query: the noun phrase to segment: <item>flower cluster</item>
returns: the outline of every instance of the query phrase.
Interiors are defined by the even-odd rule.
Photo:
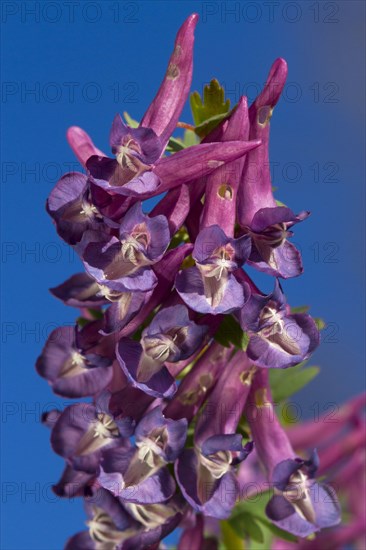
[[[48,198],[47,209],[61,238],[75,249],[86,269],[50,291],[65,304],[82,310],[75,327],[60,327],[51,334],[37,363],[38,373],[48,381],[56,395],[84,400],[60,410],[51,411],[42,419],[51,429],[52,449],[65,460],[65,469],[54,490],[59,497],[84,497],[89,528],[69,539],[66,550],[120,550],[153,548],[177,526],[184,528],[179,549],[205,548],[204,537],[232,515],[243,496],[242,484],[264,475],[274,491],[265,511],[272,525],[303,539],[340,521],[339,503],[331,488],[314,480],[319,461],[316,452],[304,457],[276,418],[268,379],[269,369],[287,369],[305,361],[319,344],[318,326],[308,314],[291,310],[279,281],[302,274],[301,255],[290,241],[293,225],[305,219],[310,212],[294,213],[274,199],[270,175],[268,151],[271,116],[285,83],[288,68],[284,59],[275,60],[262,91],[249,107],[244,96],[231,111],[216,80],[206,89],[204,101],[195,93],[191,98],[195,127],[178,121],[191,86],[194,31],[198,19],[196,14],[189,16],[178,33],[166,74],[155,98],[138,125],[116,114],[110,131],[111,158],[99,150],[81,128],[71,127],[66,138],[85,171],[66,174],[58,182]],[[274,277],[273,292],[264,295],[244,270],[244,263]],[[184,141],[171,136],[176,127],[188,128]],[[147,200],[157,196],[149,213]]]

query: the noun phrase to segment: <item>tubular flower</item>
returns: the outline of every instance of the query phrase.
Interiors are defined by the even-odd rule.
[[[248,301],[238,314],[242,328],[248,332],[250,338],[247,353],[251,361],[260,367],[269,368],[286,368],[297,364],[308,358],[309,356],[319,344],[319,333],[314,321],[308,314],[302,313],[291,314],[286,303],[286,299],[278,282],[276,280],[274,291],[266,296],[253,293]]]
[[[273,485],[274,494],[268,503],[266,509],[267,516],[279,527],[299,537],[305,537],[326,527],[337,525],[340,521],[340,507],[334,492],[330,486],[318,483],[313,479],[318,467],[318,458],[315,452],[309,460],[304,460],[297,457],[284,430],[280,424],[274,410],[268,383],[268,371],[261,370],[255,375],[247,407],[247,416],[258,455],[268,473],[269,479]]]
[[[82,254],[84,264],[89,274],[94,277],[97,282],[113,290],[121,291],[136,290],[150,291],[156,284],[157,279],[150,266],[161,259],[169,243],[170,238],[167,220],[164,216],[158,216],[154,218],[150,218],[142,212],[141,203],[136,203],[123,218],[119,228],[119,238],[113,236],[105,240],[98,238],[98,242],[93,242],[93,236],[86,240]]]
[[[192,256],[196,263],[194,267],[182,270],[176,278],[176,288],[181,297],[190,308],[198,312],[211,314],[230,313],[243,306],[248,298],[245,294],[245,289],[237,280],[233,272],[245,262],[250,252],[250,240],[245,236],[238,239],[234,239],[227,237],[218,224],[204,229],[200,232],[196,240]]]
[[[187,310],[182,304],[163,309],[156,315],[148,328],[143,331],[140,343],[136,341],[122,338],[117,345],[117,357],[123,371],[133,385],[156,397],[169,397],[177,390],[174,380],[165,364],[167,362],[174,363],[191,356],[201,344],[206,331],[205,327],[197,325],[189,319]]]
[[[42,354],[38,359],[36,367],[39,374],[48,380],[56,394],[67,397],[82,397],[95,395],[102,390],[111,382],[113,375],[112,363],[114,355],[112,347],[106,357],[106,349],[99,346],[101,338],[96,331],[100,327],[100,323],[96,322],[90,324],[81,330],[73,327],[60,327],[52,332],[47,341]]]
[[[249,139],[261,139],[261,146],[246,155],[246,160],[239,187],[238,214],[239,221],[244,233],[250,235],[253,244],[250,260],[254,267],[275,276],[286,278],[297,276],[301,274],[303,270],[300,252],[287,240],[292,234],[290,228],[307,217],[310,212],[302,212],[297,216],[288,208],[277,205],[273,196],[270,170],[269,153],[268,149],[269,145],[270,120],[273,110],[279,99],[287,77],[287,63],[279,57],[272,66],[264,88],[249,109],[249,118],[250,122]]]
[[[151,504],[168,501],[175,493],[175,484],[166,467],[167,463],[173,463],[183,448],[186,439],[187,421],[183,419],[176,421],[164,418],[160,408],[156,407],[147,413],[139,422],[134,433],[135,445],[124,446],[106,451],[103,455],[101,466],[101,472],[98,478],[100,484],[111,492],[125,501],[141,504]]]
[[[215,388],[208,399],[205,407],[198,420],[195,432],[196,449],[186,449],[176,463],[176,474],[179,485],[184,495],[193,508],[215,518],[225,518],[229,516],[238,495],[238,484],[234,473],[235,467],[243,461],[252,450],[252,442],[242,445],[242,435],[234,433],[238,424],[248,395],[252,376],[249,363],[245,354],[238,352],[233,364],[229,373],[224,371]]]
[[[290,428],[283,427],[276,415],[269,382],[269,369],[293,369],[291,375],[302,374],[307,360],[319,343],[319,330],[309,314],[290,309],[279,280],[302,274],[301,256],[289,241],[293,225],[308,217],[308,212],[295,213],[274,198],[269,167],[269,121],[288,74],[285,60],[275,60],[263,90],[249,108],[244,95],[232,108],[217,80],[190,96],[194,126],[179,120],[192,83],[194,31],[199,17],[192,13],[179,29],[163,82],[139,124],[126,113],[115,116],[110,133],[111,158],[95,146],[88,133],[74,125],[67,132],[67,140],[86,173],[72,172],[61,177],[50,193],[46,206],[60,236],[79,256],[85,269],[50,289],[53,296],[80,311],[75,326],[60,326],[50,334],[35,367],[57,395],[84,401],[44,412],[41,422],[50,429],[52,450],[64,459],[64,469],[52,489],[59,498],[83,498],[87,514],[86,529],[69,538],[65,550],[159,550],[161,541],[176,528],[182,529],[179,550],[217,550],[223,543],[248,547],[261,540],[268,550],[279,550],[279,537],[299,536],[295,548],[315,548],[311,542],[328,545],[360,538],[362,501],[354,488],[363,487],[364,395],[340,410],[340,424],[327,429],[309,422]],[[340,508],[331,485],[315,481],[316,467],[339,486],[351,521],[339,529]],[[266,296],[244,270],[248,264],[275,277],[274,291]],[[289,370],[272,370],[270,378],[276,399],[288,393]],[[185,128],[184,134],[176,137],[175,130]],[[313,540],[322,528],[331,528]],[[307,453],[318,446],[320,463],[316,452]]]

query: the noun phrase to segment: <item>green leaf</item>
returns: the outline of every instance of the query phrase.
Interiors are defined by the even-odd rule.
[[[182,140],[178,138],[171,137],[169,140],[168,145],[167,143],[166,151],[174,153],[182,150],[186,147],[185,146]]]
[[[285,369],[270,369],[269,376],[274,402],[277,403],[281,402],[288,398],[308,384],[319,372],[320,368],[315,366],[309,367],[304,367],[304,363],[300,363],[299,365]]]
[[[226,118],[227,114],[223,114],[217,115],[211,117],[199,125],[195,127],[195,133],[202,139],[208,135],[220,122]]]
[[[242,537],[238,536],[234,529],[231,526],[228,521],[221,521],[221,526],[222,540],[227,550],[245,550],[244,541]]]
[[[262,525],[267,527],[270,532],[278,538],[280,538],[284,540],[292,542],[296,542],[298,540],[295,536],[288,532],[279,528],[268,520],[263,518],[258,518],[260,522]]]
[[[224,90],[216,79],[212,79],[210,83],[204,87],[202,100],[200,93],[196,91],[191,94],[190,98],[190,102],[194,123],[198,127],[208,120],[221,115],[221,119],[216,121],[217,124],[224,116],[226,116],[230,109],[230,99],[225,100],[225,94]]]
[[[253,540],[260,543],[264,542],[264,536],[260,525],[253,515],[247,512],[243,512],[243,513],[232,518],[228,520],[229,524],[234,530],[238,536],[243,537],[248,536]]]
[[[314,321],[319,331],[323,330],[326,326],[326,324],[324,320],[320,318],[313,318]]]
[[[291,307],[291,314],[300,313],[307,313],[309,310],[310,306],[306,305],[301,305],[303,306]]]
[[[266,506],[273,494],[272,489],[256,495],[255,499],[250,499],[242,501],[234,508],[230,521],[238,516],[245,514],[250,514],[258,522],[260,522],[262,529],[262,533],[264,527],[276,536],[288,541],[296,542],[296,537],[272,524],[267,518],[265,511]],[[251,546],[250,548],[256,548],[266,550],[270,547],[269,546],[265,547]],[[263,534],[265,539],[269,536],[268,535],[265,530]]]
[[[247,347],[249,342],[249,338],[248,334],[243,331],[240,326],[238,322],[230,315],[226,315],[221,323],[219,328],[214,337],[216,341],[225,347],[229,347],[233,343],[236,347],[245,351]]]
[[[186,129],[184,133],[183,140],[184,146],[187,147],[195,145],[199,142],[198,141],[196,134],[191,130]]]
[[[125,110],[123,113],[123,115],[125,119],[127,124],[132,128],[136,128],[139,126],[139,122],[135,120],[131,117],[130,116]]]
[[[184,139],[172,137],[170,138],[167,146],[166,151],[173,153],[180,151],[190,146],[198,144],[198,140],[196,134],[191,130],[185,130],[183,138]]]

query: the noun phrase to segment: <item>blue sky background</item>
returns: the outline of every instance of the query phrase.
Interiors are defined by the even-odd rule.
[[[192,2],[187,1],[105,2],[2,2],[2,24],[2,202],[2,386],[2,550],[60,550],[66,538],[83,527],[84,517],[80,502],[61,501],[52,495],[50,487],[59,477],[63,462],[50,451],[48,431],[39,424],[39,414],[61,402],[35,373],[33,365],[50,331],[59,324],[72,323],[76,313],[51,297],[47,290],[80,269],[78,260],[58,238],[44,208],[45,199],[61,174],[78,167],[64,137],[67,127],[75,124],[86,128],[100,148],[108,151],[108,132],[115,112],[127,110],[135,119],[141,117],[161,82],[177,29],[189,13],[196,11],[201,15],[196,35],[193,89],[200,90],[214,76],[228,88],[228,96],[234,104],[242,93],[253,99],[265,79],[272,61],[282,55],[289,63],[289,81],[271,122],[271,155],[278,198],[297,211],[308,209],[313,212],[309,220],[297,227],[294,240],[303,251],[305,275],[283,284],[292,305],[311,304],[313,315],[325,317],[329,325],[312,363],[323,366],[319,378],[295,398],[305,418],[364,389],[364,192],[365,179],[363,153],[365,144],[364,121],[364,3],[356,1],[324,2]],[[264,276],[256,277],[264,290],[270,290],[270,278]],[[188,107],[181,119],[191,121]]]

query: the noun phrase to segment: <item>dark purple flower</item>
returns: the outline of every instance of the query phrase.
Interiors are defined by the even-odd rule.
[[[140,504],[147,504],[164,502],[171,498],[175,491],[175,484],[166,467],[168,463],[174,462],[184,446],[187,429],[187,421],[183,419],[176,421],[164,417],[160,408],[156,407],[145,415],[140,421],[135,431],[134,438],[134,444],[112,449],[103,453],[99,481],[102,486],[127,502],[132,502]]]
[[[208,439],[200,449],[185,449],[175,463],[175,470],[177,481],[185,498],[195,511],[220,519],[229,517],[238,495],[238,485],[235,474],[235,466],[245,459],[252,449],[252,444],[250,443],[243,447],[242,442],[242,436],[234,434],[228,435],[214,436]]]
[[[64,550],[114,550],[142,550],[150,548],[170,533],[178,524],[182,517],[182,505],[179,499],[174,497],[167,503],[144,505],[140,505],[132,503],[124,503],[103,488],[94,489],[90,497],[85,499],[85,506],[88,518],[87,525],[89,530],[78,533],[70,538]]]
[[[238,219],[241,227],[250,226],[254,216],[258,210],[265,208],[272,208],[276,206],[276,202],[273,196],[269,160],[269,146],[270,120],[273,110],[279,99],[287,78],[287,62],[279,57],[272,66],[263,90],[249,108],[249,118],[250,124],[249,139],[261,139],[261,145],[247,154],[238,194]]]
[[[150,324],[142,333],[141,342],[122,338],[118,343],[116,353],[120,364],[125,374],[133,385],[156,397],[168,397],[175,392],[176,386],[173,378],[165,365],[166,362],[174,363],[191,356],[198,348],[202,342],[207,328],[197,325],[189,319],[188,311],[182,304],[162,309],[156,315]]]
[[[132,421],[128,418],[117,420],[107,411],[88,403],[77,403],[66,408],[60,416],[51,433],[51,443],[55,452],[65,458],[74,469],[93,474],[97,473],[100,462],[102,450],[120,445],[122,438],[130,436],[132,432]]]
[[[272,275],[287,278],[300,275],[303,270],[301,256],[297,249],[286,239],[292,235],[288,228],[306,218],[310,213],[302,212],[297,216],[288,208],[277,205],[273,195],[270,171],[269,154],[269,146],[270,120],[273,110],[279,99],[287,77],[287,63],[279,57],[272,66],[264,88],[249,109],[250,130],[249,135],[249,140],[260,139],[261,145],[247,154],[239,188],[238,199],[238,218],[243,231],[251,236],[253,244],[250,260],[256,268]]]
[[[213,517],[224,518],[229,516],[238,494],[238,487],[235,475],[235,467],[243,461],[251,451],[253,446],[251,442],[243,446],[241,435],[235,433],[239,421],[241,417],[250,388],[252,372],[250,363],[244,352],[237,352],[233,359],[222,372],[217,383],[197,421],[195,432],[195,450],[189,449],[185,450],[177,461],[176,468],[177,481],[185,497],[194,509]]]
[[[89,531],[84,531],[73,536],[67,543],[65,550],[97,550],[102,547],[108,550],[113,550],[122,548],[121,544],[136,533],[138,525],[125,510],[121,503],[106,490],[100,488],[93,491],[90,497],[85,499],[85,507],[88,519],[87,524]]]
[[[106,304],[108,300],[103,294],[101,287],[92,277],[85,273],[77,273],[58,286],[50,289],[50,292],[56,297],[61,300],[67,305],[75,307],[89,307],[91,308]]]
[[[47,204],[47,210],[55,222],[57,231],[61,238],[71,245],[78,243],[81,239],[84,232],[89,229],[102,230],[106,229],[103,217],[91,200],[88,179],[85,175],[77,172],[73,172],[65,175],[58,181],[48,197]]]
[[[151,218],[143,213],[141,203],[136,203],[127,213],[122,220],[119,230],[119,237],[103,238],[87,243],[89,236],[84,234],[85,241],[81,254],[86,268],[90,275],[94,277],[98,283],[115,290],[123,292],[136,290],[143,291],[151,290],[156,284],[157,279],[150,266],[161,259],[170,241],[168,222],[164,216],[158,216]]]
[[[274,485],[274,495],[268,503],[266,511],[269,518],[281,528],[298,536],[305,537],[317,531],[322,528],[337,524],[340,518],[339,506],[337,500],[330,487],[316,483],[313,479],[318,465],[318,456],[315,452],[309,461],[297,458],[284,429],[281,425],[274,409],[268,378],[268,370],[260,369],[255,374],[245,412],[249,423],[256,451],[267,472],[269,480]]]
[[[81,471],[75,470],[67,464],[66,466],[60,480],[52,488],[53,492],[60,497],[72,498],[76,496],[85,496],[92,490],[92,486],[95,481],[96,477],[95,475]]]
[[[266,514],[277,526],[299,537],[306,537],[321,529],[337,525],[340,521],[340,507],[336,496],[332,488],[324,484],[317,483],[313,478],[317,468],[317,457],[316,452],[310,460],[294,459],[286,459],[276,465],[273,471],[272,478],[274,489],[274,495],[266,506]]]
[[[198,312],[211,314],[230,313],[242,307],[248,298],[245,294],[245,287],[238,282],[232,272],[239,268],[248,258],[250,251],[250,239],[246,236],[236,239],[228,238],[219,226],[215,225],[202,230],[197,237],[192,255],[196,263],[196,266],[180,271],[176,278],[176,288],[181,297],[190,308]]]
[[[260,367],[269,368],[286,368],[297,364],[307,359],[319,343],[319,332],[312,318],[304,313],[290,314],[285,297],[278,281],[276,281],[274,291],[266,296],[252,293],[250,298],[238,314],[242,328],[247,331],[250,337],[247,353],[251,361]]]
[[[51,333],[40,356],[37,361],[36,366],[38,373],[43,377],[47,379],[56,394],[67,397],[79,397],[92,396],[104,389],[112,381],[113,371],[112,364],[114,355],[106,353],[107,349],[97,347],[101,336],[97,335],[100,328],[100,323],[90,323],[80,330],[76,327],[67,326],[56,329]]]
[[[140,189],[147,191],[155,189],[159,183],[158,179],[150,169],[160,157],[163,151],[163,144],[159,138],[152,129],[143,127],[131,128],[125,124],[118,113],[113,120],[110,136],[110,143],[115,159],[111,159],[107,157],[93,156],[89,158],[86,164],[87,168],[97,183],[101,180],[108,182],[111,188],[117,187],[123,187],[124,190],[133,189]]]
[[[158,307],[167,300],[170,295],[173,287],[176,274],[185,258],[189,255],[193,248],[193,245],[187,243],[167,251],[161,260],[153,266],[153,270],[157,278],[157,284],[146,303],[139,312],[121,331],[121,336],[128,336],[132,334],[143,324],[151,313]]]
[[[286,278],[290,278],[300,275],[303,271],[301,255],[294,245],[287,240],[292,235],[292,231],[289,230],[293,225],[302,221],[308,217],[309,212],[302,212],[296,216],[288,207],[280,206],[269,208],[262,208],[257,211],[252,220],[251,226],[244,228],[245,234],[251,235],[252,243],[252,250],[249,260],[250,264],[259,270],[275,276]]]

